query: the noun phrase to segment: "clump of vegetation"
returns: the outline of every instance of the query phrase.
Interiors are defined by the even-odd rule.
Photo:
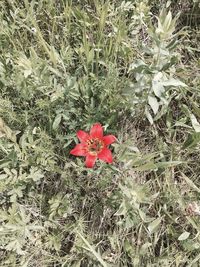
[[[199,13],[200,7],[198,1],[159,1],[136,0],[130,1],[94,0],[38,1],[2,0],[0,4],[0,196],[0,266],[41,267],[83,267],[104,266],[151,267],[155,266],[198,267],[200,260],[200,216],[199,146],[200,140],[200,102],[199,21]],[[83,158],[69,154],[78,142],[76,134],[79,129],[88,132],[94,123],[101,123],[105,134],[113,137],[109,144],[114,159],[106,158],[89,167],[85,166]],[[105,144],[100,137],[100,145]],[[118,142],[113,142],[116,135]]]

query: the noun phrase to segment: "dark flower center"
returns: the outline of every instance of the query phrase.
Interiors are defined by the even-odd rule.
[[[87,148],[88,152],[92,155],[96,155],[95,156],[99,153],[100,153],[104,145],[102,141],[97,138],[92,138],[94,139],[89,139],[87,142]]]

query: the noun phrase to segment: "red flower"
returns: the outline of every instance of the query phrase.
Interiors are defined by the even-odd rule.
[[[103,161],[108,163],[112,163],[113,161],[112,155],[110,150],[108,148],[109,145],[116,141],[116,136],[112,135],[103,136],[103,128],[100,123],[95,123],[92,127],[89,134],[81,130],[77,131],[77,136],[81,143],[76,145],[75,148],[70,151],[70,154],[77,156],[84,156],[86,157],[86,161],[85,163],[88,168],[92,168],[94,165],[97,158]]]

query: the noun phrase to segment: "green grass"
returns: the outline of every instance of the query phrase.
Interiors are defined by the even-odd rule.
[[[199,153],[200,135],[200,77],[199,45],[200,31],[198,14],[200,9],[198,1],[175,1],[170,5],[164,1],[146,1],[134,0],[130,1],[70,0],[53,1],[3,0],[0,4],[0,204],[0,267],[7,267],[116,267],[170,267],[200,267],[200,157]],[[92,170],[85,167],[83,158],[71,156],[69,152],[77,142],[76,132],[81,129],[87,131],[97,121],[103,125],[106,134],[114,134],[118,140],[111,148],[114,158],[114,163],[109,165],[99,161]]]

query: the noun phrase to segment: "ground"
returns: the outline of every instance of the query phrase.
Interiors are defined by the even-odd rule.
[[[165,267],[200,267],[200,157],[199,153],[200,133],[200,63],[199,59],[200,23],[200,5],[198,1],[160,1],[134,0],[130,1],[68,0],[54,1],[2,0],[0,6],[0,181],[0,265],[10,267],[14,266],[27,267],[117,267]],[[88,132],[95,123],[101,123],[105,135],[116,135],[116,141],[109,146],[113,156],[113,162],[109,164],[98,159],[93,168],[87,168],[84,157],[77,157],[69,153],[78,144],[77,131],[81,130]]]

